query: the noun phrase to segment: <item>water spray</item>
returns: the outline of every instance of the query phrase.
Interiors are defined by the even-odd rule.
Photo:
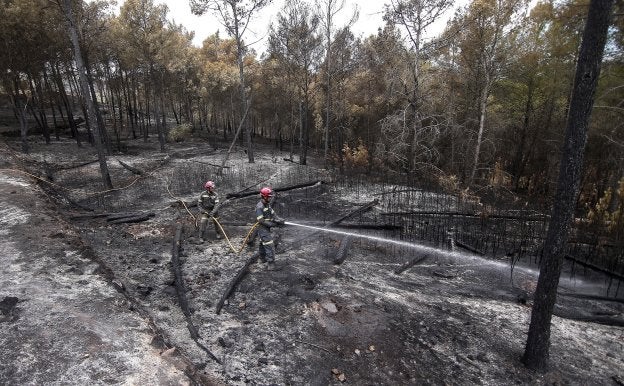
[[[313,226],[289,221],[285,221],[286,226],[287,225],[295,226],[317,231],[336,234],[375,241],[383,243],[392,244],[417,250],[423,253],[442,255],[463,260],[471,259],[475,262],[491,265],[501,269],[505,269],[509,268],[508,264],[503,262],[493,261],[477,256],[455,251],[450,251],[425,245],[382,237],[338,230],[326,227]],[[527,268],[521,270],[526,270],[533,274],[537,273],[533,270]],[[520,270],[520,267],[515,268]]]

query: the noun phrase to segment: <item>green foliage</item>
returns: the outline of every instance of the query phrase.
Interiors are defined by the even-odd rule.
[[[589,209],[586,218],[589,224],[597,226],[605,231],[608,235],[620,238],[624,235],[624,176],[619,181],[615,194],[611,187],[607,188],[603,195],[593,207]]]
[[[452,193],[458,192],[460,189],[460,184],[459,180],[456,175],[439,175],[438,178],[438,185],[447,192]]]
[[[192,134],[192,128],[190,124],[182,124],[174,127],[169,130],[168,135],[168,140],[174,142],[182,142],[190,138]]]

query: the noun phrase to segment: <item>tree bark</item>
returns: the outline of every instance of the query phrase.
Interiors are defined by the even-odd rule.
[[[90,91],[78,36],[78,32],[75,19],[73,14],[71,0],[63,0],[63,6],[61,6],[64,12],[66,21],[74,51],[74,57],[79,75],[82,92],[86,105],[89,122],[95,126],[97,121],[94,104],[90,96]],[[102,180],[104,187],[111,189],[112,185],[104,152],[102,146],[98,128],[93,131],[99,161]]]
[[[549,365],[550,327],[564,255],[564,248],[568,235],[569,227],[574,214],[576,199],[578,195],[584,151],[587,139],[588,124],[591,113],[595,91],[598,82],[603,52],[606,41],[613,0],[592,0],[590,4],[579,55],[576,71],[573,92],[567,119],[565,140],[563,149],[557,188],[552,211],[552,216],[544,246],[544,252],[540,265],[540,272],[534,299],[528,336],[524,354],[522,359],[526,366],[534,370],[543,371],[547,370]]]

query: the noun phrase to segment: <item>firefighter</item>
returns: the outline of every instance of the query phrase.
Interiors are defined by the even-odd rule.
[[[267,261],[267,270],[274,270],[275,268],[274,262],[275,256],[275,250],[273,234],[271,232],[272,227],[284,225],[284,220],[278,216],[276,214],[271,205],[273,194],[272,188],[265,187],[260,190],[260,200],[255,208],[256,220],[258,222],[257,233],[260,239],[259,248],[260,260],[263,262]]]
[[[217,194],[215,191],[215,183],[209,179],[204,185],[205,191],[201,193],[198,199],[198,206],[201,218],[199,230],[199,239],[200,243],[204,243],[204,234],[206,230],[206,226],[209,219],[212,219],[216,234],[216,239],[221,239],[221,235],[217,225],[218,215],[219,199]]]

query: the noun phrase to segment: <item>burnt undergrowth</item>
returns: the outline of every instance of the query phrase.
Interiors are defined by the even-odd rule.
[[[199,144],[182,144],[166,154],[146,149],[112,157],[121,161],[108,163],[116,189],[98,192],[100,184],[98,165],[83,163],[77,153],[55,162],[76,164],[76,168],[55,168],[51,190],[63,193],[55,198],[110,274],[178,349],[191,360],[196,371],[219,375],[227,383],[327,384],[345,379],[358,383],[393,384],[438,384],[458,379],[505,381],[511,372],[516,382],[529,382],[532,376],[519,365],[521,335],[500,343],[500,337],[489,336],[488,320],[507,333],[526,323],[536,278],[535,274],[549,217],[544,211],[516,202],[482,202],[478,196],[422,188],[414,181],[379,176],[343,175],[262,155],[251,165],[241,151],[217,174],[224,152]],[[253,255],[257,247],[243,244],[254,221],[253,210],[258,198],[252,192],[265,185],[277,188],[305,185],[312,180],[320,183],[278,193],[274,209],[288,221],[329,229],[339,233],[319,232],[291,225],[278,230],[281,235],[276,272],[265,272],[259,264],[249,264],[247,273],[224,298],[224,291]],[[196,199],[205,180],[213,179],[224,202],[219,215],[229,241],[198,243]],[[619,280],[592,269],[571,264],[566,269],[563,291],[620,299],[624,296]],[[620,304],[561,296],[561,316],[610,316],[612,323],[622,316]],[[600,247],[571,241],[568,254],[615,273],[622,273],[622,255],[597,253]],[[105,217],[79,216],[87,211],[79,208],[91,208],[95,214],[154,213],[153,217],[137,223],[111,224]],[[180,228],[177,268],[172,266],[171,242],[176,234]],[[523,316],[507,317],[488,305],[495,301]],[[184,289],[187,303],[182,311],[176,287]],[[565,374],[577,372],[564,362],[557,362]],[[580,285],[586,278],[599,286]],[[197,332],[188,334],[189,319]],[[375,200],[369,210],[357,210]],[[351,214],[340,225],[335,221]]]

